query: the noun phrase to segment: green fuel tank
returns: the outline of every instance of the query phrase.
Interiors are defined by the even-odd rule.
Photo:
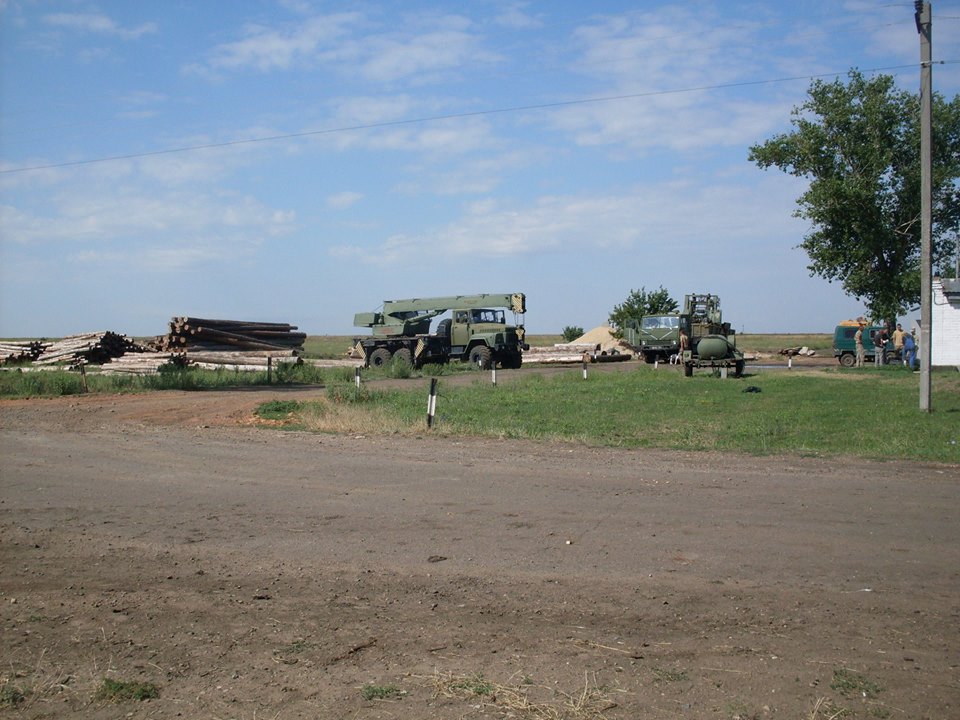
[[[700,339],[697,345],[696,353],[701,360],[718,360],[730,357],[733,353],[735,347],[723,335],[707,335]]]

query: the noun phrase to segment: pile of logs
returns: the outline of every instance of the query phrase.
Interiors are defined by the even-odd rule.
[[[0,364],[33,362],[52,344],[48,342],[36,341],[5,341],[0,343]]]
[[[126,374],[149,375],[158,374],[161,368],[168,365],[184,367],[185,363],[183,357],[175,354],[154,352],[149,350],[141,353],[129,354],[114,358],[101,366],[101,372],[105,374]]]
[[[597,343],[559,343],[552,346],[531,347],[523,353],[523,364],[569,364],[587,362],[609,362],[630,360],[633,354],[627,349],[612,348],[604,350]]]
[[[237,320],[220,320],[190,317],[175,317],[170,320],[168,334],[157,338],[151,345],[153,350],[182,356],[184,364],[209,369],[225,368],[239,370],[266,370],[269,364],[275,367],[280,364],[294,364],[299,363],[307,333],[296,332],[297,327],[291,324]]]
[[[80,363],[101,364],[128,353],[142,352],[143,348],[128,337],[108,331],[69,336],[48,345],[34,361],[35,365],[50,365],[60,363],[75,365]]]
[[[172,352],[217,351],[225,350],[238,351],[259,350],[263,351],[282,350],[301,350],[306,336],[304,332],[294,332],[298,328],[290,324],[235,320],[217,320],[189,317],[175,317],[170,320],[168,334],[157,338],[156,350]]]

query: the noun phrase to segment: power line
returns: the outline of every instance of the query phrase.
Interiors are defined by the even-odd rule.
[[[683,88],[606,96],[456,113],[346,126],[211,143],[193,145],[150,151],[7,169],[0,170],[0,175],[8,175],[42,170],[55,169],[197,151],[263,143],[307,137],[435,122],[518,112],[541,110],[676,94],[784,83],[826,77],[835,77],[844,73],[832,72],[827,73]],[[916,63],[867,69],[863,72],[881,72],[917,68]]]

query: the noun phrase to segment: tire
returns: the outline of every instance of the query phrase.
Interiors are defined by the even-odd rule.
[[[693,373],[693,365],[690,363],[684,363],[684,375],[687,377],[692,377]]]
[[[519,369],[522,365],[522,354],[516,353],[502,357],[500,365],[505,369]]]
[[[734,371],[734,377],[738,378],[742,377],[745,367],[745,360],[739,360],[735,362]]]
[[[642,354],[644,362],[647,364],[652,364],[657,360],[657,355],[654,353],[643,352]]]
[[[839,361],[842,366],[849,368],[854,366],[856,362],[855,355],[848,353],[844,353],[839,357]]]
[[[391,358],[391,354],[389,350],[385,348],[378,348],[370,355],[369,362],[369,367],[380,368],[389,364]]]
[[[486,370],[492,368],[492,354],[490,348],[484,345],[477,345],[470,350],[468,358],[470,363],[477,366],[482,370]]]
[[[403,363],[411,367],[413,366],[413,359],[411,350],[407,348],[399,348],[393,355],[392,361],[395,362]]]

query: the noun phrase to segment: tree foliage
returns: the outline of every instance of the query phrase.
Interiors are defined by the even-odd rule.
[[[577,326],[565,326],[562,332],[562,336],[565,342],[571,342],[584,335],[585,333],[584,328]]]
[[[749,159],[764,169],[774,166],[790,174],[810,180],[809,189],[798,198],[796,216],[810,221],[812,228],[800,245],[810,258],[809,271],[828,280],[841,282],[847,293],[864,301],[874,317],[892,321],[920,300],[921,199],[920,160],[920,97],[895,88],[893,78],[882,74],[869,79],[852,69],[844,83],[840,78],[833,82],[813,81],[808,91],[808,100],[791,112],[794,131],[751,147]],[[956,246],[960,213],[960,96],[949,102],[933,94],[933,223],[932,246],[935,269],[945,264]]]
[[[644,286],[638,290],[632,290],[624,302],[615,306],[609,317],[609,323],[615,330],[614,334],[619,336],[625,327],[628,320],[637,319],[645,315],[660,314],[676,312],[679,304],[669,295],[668,291],[661,286],[655,291],[647,292]]]

